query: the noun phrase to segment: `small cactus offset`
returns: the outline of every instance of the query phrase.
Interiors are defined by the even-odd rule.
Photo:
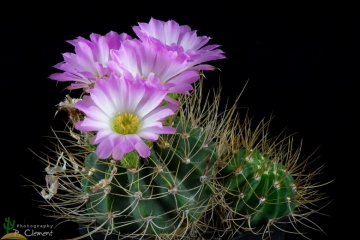
[[[3,227],[6,231],[6,233],[10,233],[8,232],[12,230],[13,228],[14,230],[15,224],[15,220],[11,221],[10,218],[11,217],[8,217],[4,219],[5,221],[3,225]]]
[[[143,23],[133,28],[139,39],[133,39],[125,33],[121,34],[110,32],[105,36],[92,33],[90,41],[80,37],[70,42],[75,46],[76,54],[64,54],[65,62],[55,66],[64,72],[50,75],[52,80],[73,82],[67,89],[82,89],[83,93],[78,100],[67,95],[65,101],[60,103],[56,112],[65,111],[69,114],[68,131],[69,136],[62,137],[63,132],[55,132],[55,158],[48,156],[39,158],[47,164],[45,186],[35,185],[46,202],[43,206],[51,208],[52,217],[78,223],[88,233],[73,239],[81,239],[97,233],[104,234],[102,238],[112,234],[119,239],[131,238],[176,240],[181,239],[193,240],[218,238],[225,239],[246,232],[261,234],[264,239],[272,233],[271,226],[281,222],[306,221],[310,215],[319,210],[311,210],[308,205],[322,199],[322,194],[313,190],[318,185],[312,185],[312,178],[320,172],[321,168],[310,174],[305,173],[307,159],[299,161],[300,149],[293,151],[293,140],[287,137],[278,142],[267,138],[269,122],[261,124],[253,131],[248,117],[243,123],[239,120],[236,103],[224,112],[219,111],[220,91],[212,96],[203,96],[203,71],[216,69],[202,62],[224,58],[223,52],[214,45],[204,46],[210,38],[200,37],[187,26],[181,26],[174,21],[163,22],[152,18],[149,24]],[[171,44],[167,36],[170,28],[173,34]]]
[[[248,149],[242,148],[230,159],[229,164],[219,173],[224,176],[223,185],[225,193],[225,198],[229,208],[233,211],[234,222],[238,225],[242,225],[248,227],[271,224],[277,220],[286,216],[296,208],[297,195],[293,178],[284,165],[273,160],[266,154],[262,155],[259,150],[253,149]]]
[[[279,229],[277,223],[289,223],[307,221],[309,216],[316,211],[308,207],[312,203],[324,199],[324,193],[314,190],[322,186],[313,184],[313,178],[322,171],[322,166],[313,172],[305,173],[309,158],[300,159],[300,148],[293,150],[294,140],[290,137],[285,137],[277,141],[268,138],[268,129],[270,121],[262,122],[252,131],[251,126],[251,121],[246,117],[244,123],[238,122],[233,124],[233,129],[223,141],[230,144],[221,144],[224,154],[216,164],[218,170],[216,180],[217,191],[221,193],[217,195],[219,220],[222,224],[218,227],[233,233],[239,230],[262,234],[263,238],[271,237],[270,227],[274,225]],[[322,231],[320,227],[311,221],[315,229]],[[295,225],[291,224],[297,233],[302,235]]]

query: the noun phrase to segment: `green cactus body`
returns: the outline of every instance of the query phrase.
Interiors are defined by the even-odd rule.
[[[296,191],[293,178],[282,164],[270,159],[267,155],[263,155],[257,150],[252,150],[240,149],[234,156],[229,163],[220,173],[223,177],[226,203],[233,213],[233,219],[236,224],[249,227],[260,226],[263,224],[268,224],[291,213],[295,209],[296,203]]]
[[[192,128],[189,123],[180,122],[178,117],[173,125],[177,130],[177,134],[160,136],[159,140],[152,146],[150,158],[141,159],[134,152],[125,155],[121,161],[99,160],[94,153],[86,157],[85,166],[91,173],[82,180],[82,188],[88,194],[87,211],[96,221],[98,225],[116,232],[125,233],[158,235],[163,234],[179,234],[185,226],[199,221],[207,207],[213,189],[208,183],[211,176],[211,170],[216,159],[216,155],[212,146],[205,145],[205,132],[200,128]]]

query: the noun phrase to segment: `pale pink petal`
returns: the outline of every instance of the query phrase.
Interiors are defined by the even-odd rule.
[[[158,133],[163,134],[172,134],[176,133],[176,129],[174,127],[162,126],[162,128],[160,129],[158,129]]]
[[[89,80],[85,79],[82,78],[73,74],[66,72],[62,73],[57,73],[51,74],[49,78],[53,80],[62,81],[78,81],[86,83],[92,83]]]
[[[112,51],[110,54],[110,56],[114,59],[109,61],[108,61],[105,65],[113,71],[120,74],[121,75],[123,75],[124,69],[120,66],[122,65],[116,62],[115,61],[118,55],[117,56],[116,51]]]
[[[195,82],[200,78],[200,73],[197,71],[192,71],[188,70],[190,71],[185,71],[171,79],[169,82],[170,83],[174,83],[177,85],[190,85]]]
[[[142,129],[145,129],[151,127],[158,126],[156,127],[161,127],[162,125],[162,123],[160,122],[155,122],[157,121],[152,122],[148,121],[150,122],[142,123],[141,125],[141,129],[138,131],[142,131]]]
[[[174,112],[170,109],[162,109],[162,110],[157,112],[153,114],[151,113],[144,117],[143,122],[145,124],[149,122],[153,122],[161,120],[168,116],[172,115]]]
[[[191,31],[183,34],[181,39],[179,42],[182,47],[183,45],[184,51],[187,51],[189,49],[191,49],[195,51],[197,50],[206,44],[210,39],[210,38],[205,36],[197,37],[196,31]]]
[[[172,115],[178,110],[178,106],[175,104],[168,103],[168,104],[162,106],[158,106],[155,108],[150,112],[146,115],[142,117],[144,119],[148,117],[158,113],[164,110],[168,111],[166,117],[164,114],[164,118]],[[158,119],[161,120],[163,119]]]
[[[112,74],[112,70],[104,65],[111,59],[110,55],[110,51],[114,49],[119,49],[122,40],[128,39],[132,38],[124,33],[120,35],[114,32],[110,32],[105,36],[100,36],[102,35],[92,33],[90,36],[91,41],[81,37],[74,40],[67,41],[75,47],[75,53],[64,53],[63,55],[64,61],[54,66],[56,68],[64,71],[63,75],[59,74],[51,75],[50,78],[59,81],[73,81],[86,83],[86,85],[76,83],[71,85],[68,89],[85,88],[87,89],[92,83],[98,79],[107,77]]]
[[[112,156],[114,160],[121,160],[124,154],[124,153],[120,147],[119,146],[115,146],[112,153]]]
[[[126,140],[124,135],[119,134],[113,131],[113,134],[109,136],[109,140],[112,146],[114,147],[118,145],[122,145],[125,141]]]
[[[101,142],[106,138],[108,138],[112,135],[114,135],[114,131],[110,128],[105,128],[107,129],[99,130],[92,140],[93,145],[94,144],[97,144]]]
[[[150,78],[149,81],[155,81],[148,85],[157,86],[160,84],[165,84],[173,78],[185,71],[189,67],[186,58],[180,57],[177,52],[167,50],[166,48],[159,44],[157,44],[148,40],[141,42],[137,40],[128,40],[123,43],[119,51],[112,51],[110,54],[113,60],[105,64],[113,71],[123,76],[128,79],[131,78],[135,79],[139,77],[144,78],[142,79]]]
[[[137,134],[141,137],[148,140],[153,141],[157,140],[158,138],[158,134],[174,134],[176,131],[176,129],[172,127],[162,126],[154,126],[150,127],[144,128]]]
[[[184,94],[186,92],[193,90],[193,87],[190,85],[180,85],[173,87],[169,88],[169,91],[175,93],[180,93]]]
[[[213,70],[217,68],[215,67],[210,65],[204,64],[200,64],[202,65],[197,65],[188,69],[193,70],[199,70],[197,71],[206,70]]]
[[[126,80],[121,77],[119,78],[120,77],[111,76],[107,81],[107,85],[108,85],[105,89],[104,87],[104,92],[106,92],[106,97],[113,103],[115,110],[120,109],[125,109],[126,103],[123,99],[128,99],[128,91],[127,87]]]
[[[71,90],[79,89],[84,88],[86,88],[90,85],[86,84],[80,84],[72,83],[71,85],[66,88],[66,89]]]
[[[81,131],[97,131],[109,128],[110,126],[109,124],[97,121],[90,118],[86,118],[82,121],[78,122],[75,124],[75,128]]]
[[[170,45],[173,43],[177,43],[180,33],[180,27],[178,23],[172,20],[168,21],[169,22],[164,23],[164,32],[163,30],[164,36],[164,42],[166,45]]]
[[[111,31],[109,33],[105,35],[106,40],[109,47],[109,49],[113,49],[118,50],[120,48],[121,44],[121,42],[127,40],[125,39],[130,39],[132,38],[128,35],[124,33],[119,34],[115,32]]]
[[[180,105],[180,103],[176,100],[168,96],[167,96],[163,99],[170,103],[174,106],[176,106],[176,107]]]
[[[147,146],[142,140],[138,142],[135,146],[135,148],[141,157],[146,158],[150,156],[150,150],[148,146]]]
[[[158,140],[158,136],[159,138],[158,134],[153,132],[147,131],[147,129],[142,129],[139,133],[138,131],[138,136],[140,136],[142,138],[146,139],[150,141],[154,141]]]
[[[137,142],[141,141],[140,137],[136,134],[129,134],[125,136],[127,140],[128,141],[132,144],[131,145],[135,146],[137,143]]]
[[[204,62],[224,58],[222,50],[215,49],[220,45],[211,45],[205,46],[210,39],[210,37],[204,36],[197,36],[196,31],[192,31],[188,26],[184,25],[180,26],[179,24],[172,20],[165,22],[151,18],[150,23],[139,23],[138,26],[132,27],[137,36],[144,42],[152,38],[152,42],[161,43],[169,50],[177,52],[179,56],[186,56],[190,68],[193,67]],[[200,70],[202,68],[196,68]]]
[[[75,123],[75,128],[81,131],[95,131],[96,135],[89,140],[91,144],[98,144],[96,154],[101,158],[108,158],[111,154],[113,159],[120,160],[124,154],[136,150],[140,156],[145,157],[150,156],[150,149],[143,141],[142,137],[149,140],[153,141],[157,140],[159,134],[171,134],[175,132],[175,128],[163,126],[161,120],[174,114],[177,109],[177,105],[170,103],[160,106],[168,91],[161,91],[155,88],[147,86],[144,80],[129,81],[123,76],[112,75],[106,80],[100,80],[96,82],[93,89],[89,90],[90,96],[85,95],[82,100],[77,102],[74,106],[85,114],[85,120]],[[113,129],[112,122],[117,113],[126,113],[133,114],[139,118],[139,125],[138,131],[131,134],[119,134]]]
[[[97,147],[96,151],[96,155],[101,159],[107,159],[111,154],[113,150],[113,146],[110,143],[109,139],[104,139]]]
[[[95,88],[88,91],[91,93],[91,98],[100,109],[100,105],[101,106],[101,110],[107,113],[108,116],[114,116],[116,112],[115,106],[113,102],[109,99],[104,91],[99,87],[100,88]],[[104,81],[98,81],[100,82],[96,84],[96,86],[100,86],[101,84],[101,82],[106,82]]]
[[[125,137],[124,143],[120,145],[116,145],[119,146],[124,153],[127,153],[133,150],[134,150],[135,147],[133,143],[128,140],[128,136],[130,135],[124,135]]]
[[[159,91],[154,89],[146,89],[146,91],[147,93],[151,92],[153,94],[148,94],[142,99],[140,103],[135,110],[135,113],[141,118],[142,118],[147,115],[150,111],[152,111],[162,103],[164,98],[165,98],[167,92],[163,91]]]
[[[146,90],[144,84],[143,84],[139,81],[135,81],[134,83],[130,85],[131,90],[132,94],[128,96],[128,100],[127,107],[129,111],[135,111],[139,103],[143,97]]]

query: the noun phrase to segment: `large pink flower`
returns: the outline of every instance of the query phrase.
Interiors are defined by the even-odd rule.
[[[177,51],[179,55],[184,55],[187,59],[189,63],[189,66],[199,70],[211,70],[215,67],[201,63],[213,60],[225,58],[221,49],[216,49],[220,45],[210,45],[203,47],[211,38],[204,36],[197,36],[196,31],[192,31],[188,25],[180,25],[176,22],[172,20],[165,22],[151,18],[150,23],[137,23],[140,25],[132,28],[139,38],[143,41],[149,38],[155,41],[159,41],[165,45],[170,50]]]
[[[119,50],[114,50],[110,53],[112,60],[107,63],[106,65],[113,70],[128,79],[139,80],[146,80],[147,84],[151,84],[159,89],[164,89],[173,92],[182,93],[193,89],[192,88],[191,84],[198,80],[200,76],[198,70],[189,70],[187,59],[184,57],[180,57],[176,51],[169,50],[161,44],[151,41],[149,39],[142,41],[136,39],[132,40],[123,41]]]
[[[166,105],[160,106],[168,91],[161,91],[155,88],[148,86],[141,81],[135,81],[132,83],[123,77],[111,75],[109,79],[103,81],[99,81],[95,84],[94,88],[89,90],[90,96],[84,96],[82,100],[75,103],[75,107],[85,113],[86,116],[84,120],[76,123],[75,128],[81,131],[97,131],[96,136],[89,140],[93,144],[98,144],[96,152],[99,158],[105,159],[112,155],[113,159],[118,160],[122,158],[124,154],[134,150],[135,149],[141,157],[148,157],[150,154],[150,150],[143,140],[144,139],[154,141],[158,140],[158,134],[170,134],[175,133],[175,128],[164,126],[160,121],[176,112],[177,106],[170,103]]]
[[[51,74],[50,79],[61,81],[70,81],[74,82],[68,89],[86,88],[92,85],[97,79],[108,78],[111,74],[111,70],[104,65],[110,60],[110,49],[119,49],[122,41],[132,38],[128,35],[124,33],[120,35],[112,31],[104,36],[94,33],[90,35],[90,41],[79,36],[76,40],[67,41],[75,47],[75,53],[63,53],[64,62],[61,62],[54,66],[56,68],[65,72],[62,73]]]

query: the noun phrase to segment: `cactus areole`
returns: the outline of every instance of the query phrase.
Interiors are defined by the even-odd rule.
[[[275,159],[270,159],[268,155],[263,155],[257,150],[248,150],[242,147],[230,160],[228,164],[220,173],[222,176],[226,202],[231,210],[235,222],[240,225],[246,223],[249,227],[260,226],[264,224],[269,224],[291,213],[296,208],[296,199],[297,195],[293,177],[291,175],[282,164]]]
[[[87,211],[96,221],[98,225],[119,233],[158,235],[163,234],[174,234],[179,232],[188,225],[197,224],[208,204],[210,197],[213,193],[213,189],[208,182],[210,171],[217,157],[210,143],[204,148],[205,132],[200,128],[193,128],[188,124],[176,118],[174,125],[177,130],[177,134],[161,137],[158,142],[153,144],[150,157],[146,158],[141,158],[134,152],[124,155],[123,159],[119,161],[98,159],[95,154],[88,155],[85,162],[85,167],[93,170],[89,176],[85,176],[82,181],[82,188],[88,194]]]

